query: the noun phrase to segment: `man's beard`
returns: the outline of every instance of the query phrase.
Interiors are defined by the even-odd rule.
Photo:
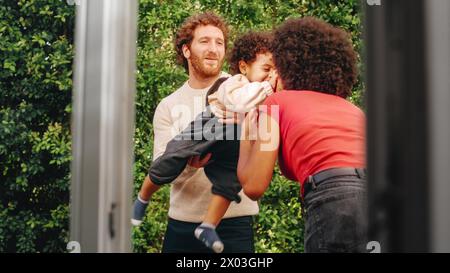
[[[200,58],[200,57],[194,54],[191,54],[191,58],[190,59],[192,66],[192,67],[196,73],[205,78],[210,77],[216,76],[220,73],[223,62],[223,59],[219,60],[217,56],[208,55],[204,58]],[[217,66],[214,67],[206,66],[203,62],[205,58],[217,59]]]

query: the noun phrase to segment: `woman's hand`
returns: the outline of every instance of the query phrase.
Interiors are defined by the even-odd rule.
[[[253,141],[257,139],[258,135],[258,120],[257,122],[258,117],[258,113],[256,109],[252,109],[246,116],[242,124],[241,129],[242,127],[241,136],[241,140],[251,140]]]
[[[228,116],[225,114],[223,118],[219,118],[218,121],[219,122],[225,124],[241,124],[245,118],[245,114],[241,113],[238,113],[234,112],[232,116]]]

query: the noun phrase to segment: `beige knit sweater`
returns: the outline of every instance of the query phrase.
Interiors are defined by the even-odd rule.
[[[189,85],[186,81],[183,86],[162,100],[157,107],[153,120],[154,138],[153,160],[164,153],[167,143],[180,132],[199,114],[205,110],[205,104],[206,94],[209,88],[201,89],[193,89]],[[169,217],[177,220],[198,223],[202,221],[207,210],[208,205],[212,196],[211,191],[211,183],[205,175],[203,168],[198,169],[188,166],[171,185]],[[224,217],[227,218],[240,216],[255,215],[260,211],[257,202],[250,200],[241,190],[240,195],[243,200],[239,204],[232,202]],[[222,76],[227,76],[224,72]]]

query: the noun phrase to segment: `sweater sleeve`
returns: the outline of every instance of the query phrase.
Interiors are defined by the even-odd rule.
[[[164,99],[156,108],[153,120],[154,139],[153,152],[153,161],[159,157],[165,152],[167,144],[173,137],[173,133],[172,126],[173,126],[170,109],[165,103]],[[172,183],[184,181],[194,175],[197,169],[188,165],[187,165],[185,169]]]
[[[273,93],[270,83],[266,81],[262,82],[254,82],[250,83],[248,79],[243,75],[239,74],[230,78],[221,85],[216,93],[210,96],[209,100],[214,102],[215,107],[222,110],[226,109],[228,111],[232,112],[245,113],[249,111],[260,104],[265,98]]]

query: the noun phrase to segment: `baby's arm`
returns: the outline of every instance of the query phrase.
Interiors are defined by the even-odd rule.
[[[238,74],[228,79],[220,86],[218,91],[208,97],[208,100],[212,106],[212,111],[222,117],[225,109],[229,112],[246,113],[261,103],[265,98],[273,93],[272,85],[268,81],[260,82],[254,82],[250,83],[246,77],[240,74]]]

